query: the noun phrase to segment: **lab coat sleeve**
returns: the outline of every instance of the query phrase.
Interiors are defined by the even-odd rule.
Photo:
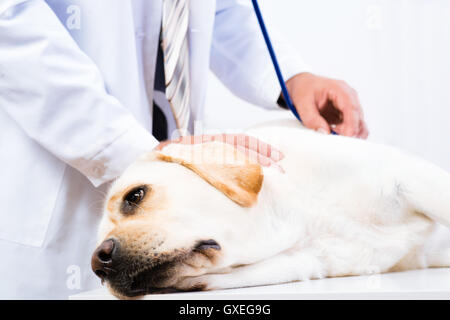
[[[277,108],[277,103],[281,90],[278,80],[261,32],[250,0],[218,0],[217,4],[211,54],[211,69],[226,86],[236,95],[259,106],[269,108]],[[298,73],[310,71],[309,67],[303,63],[301,58],[297,55],[295,50],[272,28],[269,32],[285,81]]]
[[[107,93],[100,72],[93,62],[82,52],[53,12],[44,1],[37,0],[23,1],[16,1],[0,6],[0,106],[24,131],[28,136],[36,141],[57,157],[82,173],[96,186],[117,177],[139,154],[154,148],[158,142],[132,115],[117,99]]]

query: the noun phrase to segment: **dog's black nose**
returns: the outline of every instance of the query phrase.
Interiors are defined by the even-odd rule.
[[[115,271],[113,267],[113,256],[116,250],[117,245],[115,239],[108,239],[103,242],[95,251],[93,254],[91,261],[92,270],[93,270],[95,274],[103,280],[107,278]]]

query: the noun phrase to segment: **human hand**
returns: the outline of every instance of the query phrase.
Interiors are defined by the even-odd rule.
[[[252,160],[263,166],[270,166],[284,158],[284,155],[278,150],[269,144],[263,142],[254,137],[243,134],[219,134],[215,135],[184,136],[174,140],[168,140],[160,143],[155,149],[158,150],[162,150],[166,145],[174,143],[191,144],[195,144],[216,141],[227,143],[232,145],[245,154]]]
[[[369,133],[365,122],[363,112],[356,91],[343,81],[318,76],[308,73],[301,73],[294,76],[287,81],[286,85],[293,103],[296,107],[304,125],[309,128],[324,133],[330,133],[331,129],[340,135],[348,136],[366,139]]]

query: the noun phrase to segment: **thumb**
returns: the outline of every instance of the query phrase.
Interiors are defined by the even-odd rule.
[[[304,101],[302,104],[300,101],[300,105],[295,105],[298,112],[305,127],[312,129],[319,132],[329,134],[331,130],[329,125],[327,121],[321,116],[318,109],[316,105],[313,101]]]

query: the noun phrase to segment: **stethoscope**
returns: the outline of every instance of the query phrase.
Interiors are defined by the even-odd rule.
[[[283,95],[283,97],[288,107],[299,121],[302,122],[302,121],[294,105],[293,104],[289,94],[278,63],[275,53],[268,34],[257,0],[252,0],[253,7],[265,41],[277,76]],[[332,130],[331,131],[332,134],[337,135],[337,133]]]

